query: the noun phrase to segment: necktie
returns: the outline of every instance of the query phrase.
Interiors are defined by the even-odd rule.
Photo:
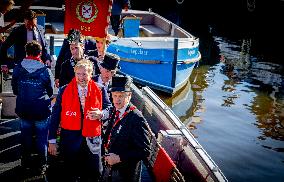
[[[116,125],[119,119],[119,117],[120,111],[118,109],[115,114],[115,122],[113,127]]]
[[[86,98],[86,90],[87,89],[83,88],[81,90],[81,95],[80,100],[83,111],[84,111],[85,104]]]

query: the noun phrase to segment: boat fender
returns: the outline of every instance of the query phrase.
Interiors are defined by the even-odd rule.
[[[159,182],[170,181],[184,181],[183,177],[180,173],[176,167],[176,166],[163,147],[159,146],[159,149],[157,157],[154,163],[153,170],[154,175],[155,177],[155,181]]]

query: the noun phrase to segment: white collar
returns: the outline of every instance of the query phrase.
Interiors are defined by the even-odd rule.
[[[78,84],[77,83],[78,87],[78,92],[80,97],[82,94],[82,89],[85,89],[83,90],[88,91],[88,87],[86,86],[87,87],[83,87]],[[87,91],[85,94],[87,95]]]
[[[98,83],[102,84],[104,87],[108,87],[109,83],[109,82],[104,83],[101,77],[101,74],[99,74],[98,81]]]
[[[118,109],[119,113],[120,111],[119,116],[120,118],[125,112],[129,104],[126,104],[125,106],[120,109]]]

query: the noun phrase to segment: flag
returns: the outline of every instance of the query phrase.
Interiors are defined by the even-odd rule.
[[[82,34],[86,36],[101,37],[101,38],[106,37],[111,12],[111,8],[112,0],[65,0],[65,12],[64,29],[64,33],[67,34],[71,28],[80,30]]]

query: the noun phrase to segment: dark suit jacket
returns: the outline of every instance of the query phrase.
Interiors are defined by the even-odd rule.
[[[114,111],[111,110],[112,116],[109,124],[107,128],[106,134],[104,137],[104,142],[107,141],[108,135],[110,131],[111,131],[111,138],[108,153],[114,153],[120,156],[121,162],[112,166],[112,170],[118,170],[120,177],[123,181],[133,181],[137,168],[137,166],[141,160],[145,160],[149,156],[150,152],[150,134],[147,122],[138,109],[135,109],[127,114],[112,130],[111,129],[113,124],[114,116]]]
[[[111,106],[112,104],[111,105],[112,102],[111,93],[110,93],[108,94],[107,94],[106,99],[107,99],[106,102],[110,103]],[[93,78],[94,81],[97,82],[98,82],[99,75],[95,75]],[[102,87],[105,91],[106,93],[108,93],[108,91],[109,87],[105,87],[103,84]]]
[[[14,63],[19,63],[26,57],[25,46],[27,42],[27,30],[24,24],[13,29],[13,30],[2,45],[0,53],[0,60],[2,65],[7,63],[8,58],[7,55],[7,51],[10,47],[14,45]],[[43,29],[40,25],[35,28],[38,30],[40,38],[41,38],[41,45],[43,45],[42,50],[42,54],[41,59],[42,59],[44,63],[46,60],[50,60],[51,62],[51,58],[48,52],[47,48],[47,44],[44,35]]]
[[[70,46],[68,40],[67,42],[67,38],[65,39],[64,40],[61,48],[56,62],[55,71],[55,79],[59,79],[60,72],[62,63],[66,60],[70,59],[72,56],[70,49]],[[85,54],[89,56],[94,56],[87,53],[91,50],[95,50],[96,48],[96,42],[93,40],[85,39]]]

